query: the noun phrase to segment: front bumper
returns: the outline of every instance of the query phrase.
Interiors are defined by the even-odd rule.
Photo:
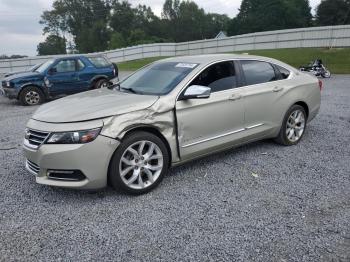
[[[105,187],[107,184],[107,176],[110,160],[114,152],[119,145],[119,141],[114,139],[99,135],[94,141],[86,144],[43,144],[37,149],[32,149],[24,145],[24,152],[27,160],[26,167],[29,172],[35,175],[37,183],[46,185],[70,188],[91,189],[97,189]],[[79,181],[59,180],[50,178],[48,175],[48,170],[79,170],[84,174],[85,178]]]
[[[3,95],[11,99],[16,99],[18,96],[18,90],[14,88],[10,88],[2,86],[4,87],[0,88],[3,90],[1,91],[0,91]]]

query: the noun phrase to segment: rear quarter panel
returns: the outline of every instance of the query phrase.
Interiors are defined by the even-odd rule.
[[[278,124],[277,128],[274,133],[274,135],[277,135],[282,124],[285,115],[289,108],[293,105],[301,102],[306,104],[308,108],[308,122],[310,122],[317,114],[320,108],[321,102],[321,92],[319,86],[318,79],[314,77],[304,73],[295,73],[291,79],[281,81],[280,85],[285,88],[285,91],[283,92],[278,100],[278,105],[276,105],[276,110],[280,111],[277,115],[278,119],[276,119]]]

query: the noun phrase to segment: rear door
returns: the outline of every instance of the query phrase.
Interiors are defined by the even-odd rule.
[[[281,99],[288,88],[283,81],[282,76],[274,65],[264,61],[250,60],[240,60],[242,74],[244,78],[244,87],[241,87],[245,108],[245,127],[247,131],[252,129],[252,131],[246,133],[259,134],[261,131],[261,135],[280,125],[280,116],[285,113],[281,106]]]
[[[76,92],[80,88],[79,81],[79,77],[77,71],[77,63],[76,59],[72,58],[66,58],[68,59],[63,59],[57,62],[50,70],[46,77],[49,83],[49,90],[50,94],[55,95],[71,94]]]
[[[177,100],[176,107],[177,124],[181,158],[184,160],[192,157],[197,156],[221,149],[233,143],[233,141],[241,137],[244,127],[244,105],[239,92],[237,92],[237,70],[233,61],[226,61],[213,64],[201,72],[188,86],[195,85],[207,86],[211,88],[211,94],[209,98],[203,99]]]

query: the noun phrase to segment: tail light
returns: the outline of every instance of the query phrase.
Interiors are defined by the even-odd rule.
[[[320,90],[321,92],[323,89],[323,82],[320,80],[318,80],[318,82]]]

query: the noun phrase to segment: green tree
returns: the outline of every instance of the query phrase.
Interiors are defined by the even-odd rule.
[[[350,24],[350,0],[323,0],[320,4],[317,9],[316,16],[316,23],[321,26],[333,25],[337,25]]]
[[[54,33],[57,35],[61,35],[67,32],[72,36],[77,50],[84,53],[89,52],[102,51],[107,49],[109,37],[109,30],[107,29],[107,25],[110,14],[110,0],[55,0],[53,3],[53,10],[44,12],[40,23],[44,25],[44,33]]]
[[[231,34],[240,34],[264,31],[303,27],[307,27],[311,25],[312,18],[310,5],[308,0],[243,0],[240,9],[239,14],[228,24],[228,31]]]
[[[163,10],[162,14],[163,22],[167,27],[172,29],[167,31],[167,37],[177,42],[195,40],[209,38],[213,38],[219,31],[226,30],[227,25],[230,20],[227,15],[223,15],[207,13],[194,2],[192,1],[166,0],[163,6]]]
[[[48,35],[45,41],[38,44],[37,49],[38,54],[41,55],[51,55],[62,54],[66,54],[66,41],[65,39],[61,37],[56,35],[51,34],[49,35]]]

